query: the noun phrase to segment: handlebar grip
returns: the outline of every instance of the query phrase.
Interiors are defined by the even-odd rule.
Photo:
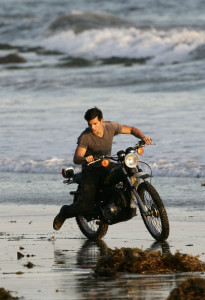
[[[144,140],[142,140],[139,142],[141,145],[145,145],[146,144]]]

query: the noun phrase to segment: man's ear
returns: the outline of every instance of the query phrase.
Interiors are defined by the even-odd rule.
[[[103,117],[100,122],[101,122],[101,125],[104,121]]]

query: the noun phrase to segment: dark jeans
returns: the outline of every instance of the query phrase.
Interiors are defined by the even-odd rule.
[[[109,167],[89,167],[84,169],[82,173],[81,193],[81,197],[78,197],[78,200],[72,204],[68,206],[64,210],[65,217],[68,218],[74,217],[80,214],[92,212],[95,204],[95,199],[96,189],[99,184],[104,182],[109,185],[116,183],[122,178],[122,171],[114,163],[110,163]]]

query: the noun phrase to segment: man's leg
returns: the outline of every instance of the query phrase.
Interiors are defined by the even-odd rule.
[[[80,198],[79,196],[77,201],[70,205],[63,205],[59,213],[55,218],[53,223],[53,227],[55,230],[59,230],[67,218],[71,218],[77,216],[77,215],[89,212],[93,210],[95,203],[95,199],[96,187],[101,176],[102,171],[99,168],[93,169],[90,168],[83,171],[82,177],[81,192],[81,196]]]

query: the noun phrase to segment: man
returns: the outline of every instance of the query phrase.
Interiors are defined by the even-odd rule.
[[[83,131],[78,139],[77,146],[73,159],[74,163],[82,165],[82,181],[81,190],[82,198],[78,201],[70,205],[63,205],[59,213],[55,218],[53,223],[53,227],[55,230],[59,230],[67,218],[71,218],[84,213],[90,212],[94,209],[96,188],[99,182],[110,170],[109,168],[105,168],[96,163],[89,166],[86,164],[93,162],[95,155],[110,155],[112,146],[113,136],[120,134],[130,134],[142,140],[147,144],[152,144],[151,139],[147,137],[137,128],[119,124],[115,122],[104,122],[102,111],[95,107],[88,110],[85,114],[84,118],[88,123],[88,127]]]

